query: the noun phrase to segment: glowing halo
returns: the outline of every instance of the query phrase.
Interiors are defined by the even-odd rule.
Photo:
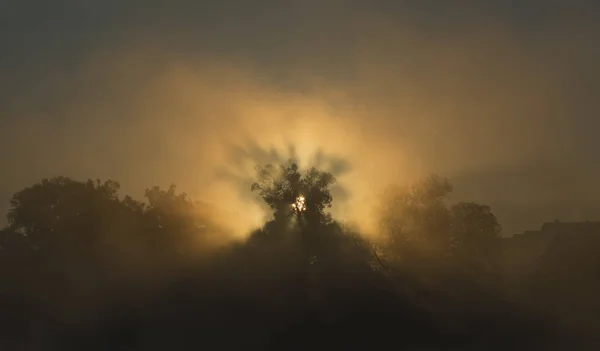
[[[306,211],[305,197],[301,195],[297,197],[296,200],[291,206],[293,210],[296,214],[300,214],[305,211]]]

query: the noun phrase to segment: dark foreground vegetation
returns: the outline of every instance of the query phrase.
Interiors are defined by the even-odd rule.
[[[389,188],[379,210],[381,227],[380,240],[370,240],[325,214],[333,200],[328,188],[336,181],[331,174],[312,169],[302,174],[293,163],[279,167],[267,166],[258,170],[257,182],[250,188],[273,210],[274,218],[243,242],[231,243],[208,210],[172,188],[147,190],[145,203],[119,196],[117,182],[80,182],[65,178],[46,179],[16,193],[12,199],[8,226],[0,232],[0,350],[296,350],[317,349],[364,350],[384,347],[397,350],[492,349],[570,350],[595,349],[600,313],[600,232],[588,235],[591,244],[577,246],[554,258],[550,254],[537,261],[528,272],[510,270],[497,220],[488,206],[467,202],[448,204],[447,198],[452,189],[445,179],[430,177],[408,188]],[[295,212],[292,205],[302,195],[307,208]]]

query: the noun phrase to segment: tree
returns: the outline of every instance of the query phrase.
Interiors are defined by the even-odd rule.
[[[425,259],[438,265],[444,262],[448,263],[460,257],[462,261],[469,259],[479,262],[489,258],[500,232],[500,226],[489,206],[470,202],[462,202],[449,206],[447,200],[452,190],[452,186],[446,179],[433,175],[407,187],[390,187],[382,200],[380,219],[381,228],[387,238],[387,252],[394,260],[411,264],[418,260]]]
[[[380,208],[380,225],[395,256],[403,256],[398,259],[405,260],[413,256],[418,250],[422,255],[425,250],[433,251],[435,255],[449,245],[450,239],[448,230],[450,222],[450,215],[445,201],[453,188],[446,179],[433,175],[406,187],[391,186],[385,193]]]
[[[18,192],[12,197],[10,210],[7,216],[10,230],[24,237],[37,249],[46,251],[61,250],[85,251],[94,247],[100,246],[108,240],[126,240],[128,236],[134,237],[140,231],[146,209],[144,204],[134,200],[128,196],[122,201],[118,197],[119,183],[109,180],[104,182],[90,180],[82,182],[63,177],[43,180]]]
[[[17,275],[27,269],[28,275],[25,290],[36,296],[42,294],[51,302],[69,305],[73,305],[72,297],[80,296],[84,304],[85,297],[100,296],[99,290],[109,290],[118,282],[125,282],[131,276],[127,273],[136,268],[133,252],[137,246],[129,243],[137,240],[142,214],[134,211],[129,207],[133,204],[131,200],[126,204],[118,199],[119,183],[110,180],[105,182],[88,180],[84,182],[76,181],[66,177],[57,177],[43,180],[14,194],[10,203],[11,207],[7,216],[9,225],[6,232],[13,237],[13,243],[17,237],[28,246],[20,252],[19,257],[12,256],[15,269],[13,274]]]
[[[271,164],[257,167],[257,180],[251,185],[251,191],[256,191],[263,200],[274,212],[275,220],[285,218],[295,213],[304,217],[311,221],[326,223],[332,220],[325,212],[325,208],[330,208],[333,200],[329,187],[335,183],[336,179],[331,173],[325,172],[312,168],[303,173],[299,169],[298,165],[292,161],[285,165],[275,166]],[[302,209],[295,211],[293,206],[302,204]]]
[[[496,217],[492,212],[489,206],[471,202],[460,202],[450,207],[450,212],[452,217],[453,235],[455,242],[466,251],[472,254],[480,254],[487,255],[493,246],[499,238],[501,231],[501,227]]]
[[[168,236],[177,236],[181,239],[197,231],[198,227],[194,217],[194,206],[192,202],[185,193],[176,193],[176,185],[171,185],[166,191],[157,186],[147,189],[145,193],[148,203],[144,213],[150,230],[154,231],[160,237],[166,240]]]
[[[145,219],[146,230],[150,232],[155,240],[156,250],[161,250],[161,245],[167,256],[175,254],[181,257],[191,258],[206,248],[221,244],[229,238],[226,232],[213,217],[217,217],[216,211],[207,204],[192,201],[185,192],[177,193],[175,185],[171,185],[168,189],[164,190],[157,186],[145,190],[145,196],[148,202],[143,211]],[[170,252],[167,248],[173,249],[175,252]],[[179,257],[171,257],[177,260]]]
[[[39,183],[18,192],[13,196],[10,203],[11,207],[7,216],[10,230],[27,237],[33,245],[40,247],[48,245],[60,235],[64,235],[85,229],[89,232],[99,221],[102,213],[106,213],[112,206],[117,204],[119,184],[110,180],[103,183],[96,181],[78,182],[66,177],[58,177],[50,179],[44,179]]]

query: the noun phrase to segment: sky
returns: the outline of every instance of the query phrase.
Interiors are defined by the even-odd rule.
[[[507,235],[539,227],[543,221],[600,220],[600,98],[600,1],[361,1],[357,0],[251,1],[140,1],[8,0],[0,3],[0,212],[6,212],[11,194],[46,177],[64,175],[79,179],[116,179],[125,193],[141,198],[145,188],[175,184],[195,199],[208,201],[240,214],[240,229],[260,222],[261,211],[248,197],[253,165],[288,157],[291,146],[303,165],[317,165],[338,174],[336,210],[342,217],[364,220],[386,184],[411,182],[432,173],[448,177],[455,187],[453,200],[473,200],[491,205]]]

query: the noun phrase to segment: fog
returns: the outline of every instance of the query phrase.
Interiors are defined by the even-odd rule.
[[[157,1],[52,1],[3,1],[0,13],[0,214],[8,213],[8,227],[0,218],[0,268],[1,342],[39,349],[62,345],[91,345],[108,349],[136,344],[143,349],[217,345],[223,348],[314,346],[324,337],[335,345],[424,345],[525,345],[521,337],[544,343],[586,341],[598,330],[598,234],[600,215],[600,143],[598,138],[600,105],[600,7],[592,1],[453,1],[444,4],[424,1],[356,0],[161,2]],[[270,177],[251,191],[258,166],[284,163],[291,158],[303,169],[285,177],[282,187],[269,187]],[[289,206],[303,190],[308,210],[294,213]],[[312,166],[323,172],[312,178],[303,171]],[[321,213],[333,198],[332,217]],[[540,229],[508,240],[497,238]]]
[[[239,221],[227,224],[240,236],[261,224],[266,212],[250,198],[248,189],[255,165],[296,155],[302,166],[316,165],[333,171],[339,181],[333,210],[338,218],[355,221],[365,233],[373,231],[369,213],[380,191],[390,183],[408,183],[433,172],[449,177],[456,186],[457,196],[491,204],[508,234],[536,227],[545,219],[579,220],[598,219],[598,160],[593,151],[599,103],[596,98],[599,80],[597,34],[600,30],[594,6],[583,2],[533,12],[529,21],[508,17],[503,10],[473,6],[442,7],[430,12],[407,3],[404,9],[382,2],[378,8],[350,3],[342,9],[335,0],[321,5],[310,2],[292,7],[275,6],[229,9],[229,22],[218,23],[205,12],[195,21],[191,12],[179,22],[174,20],[186,12],[174,7],[161,11],[151,5],[135,17],[125,10],[105,29],[94,28],[79,32],[88,42],[63,29],[57,32],[54,41],[7,56],[0,123],[1,163],[0,192],[6,200],[13,192],[44,177],[61,175],[119,180],[125,192],[141,196],[145,188],[174,183],[194,199],[210,202],[223,210],[239,214]],[[17,48],[19,25],[12,22],[11,48]],[[35,45],[32,35],[21,38]],[[64,49],[77,54],[56,54]]]

